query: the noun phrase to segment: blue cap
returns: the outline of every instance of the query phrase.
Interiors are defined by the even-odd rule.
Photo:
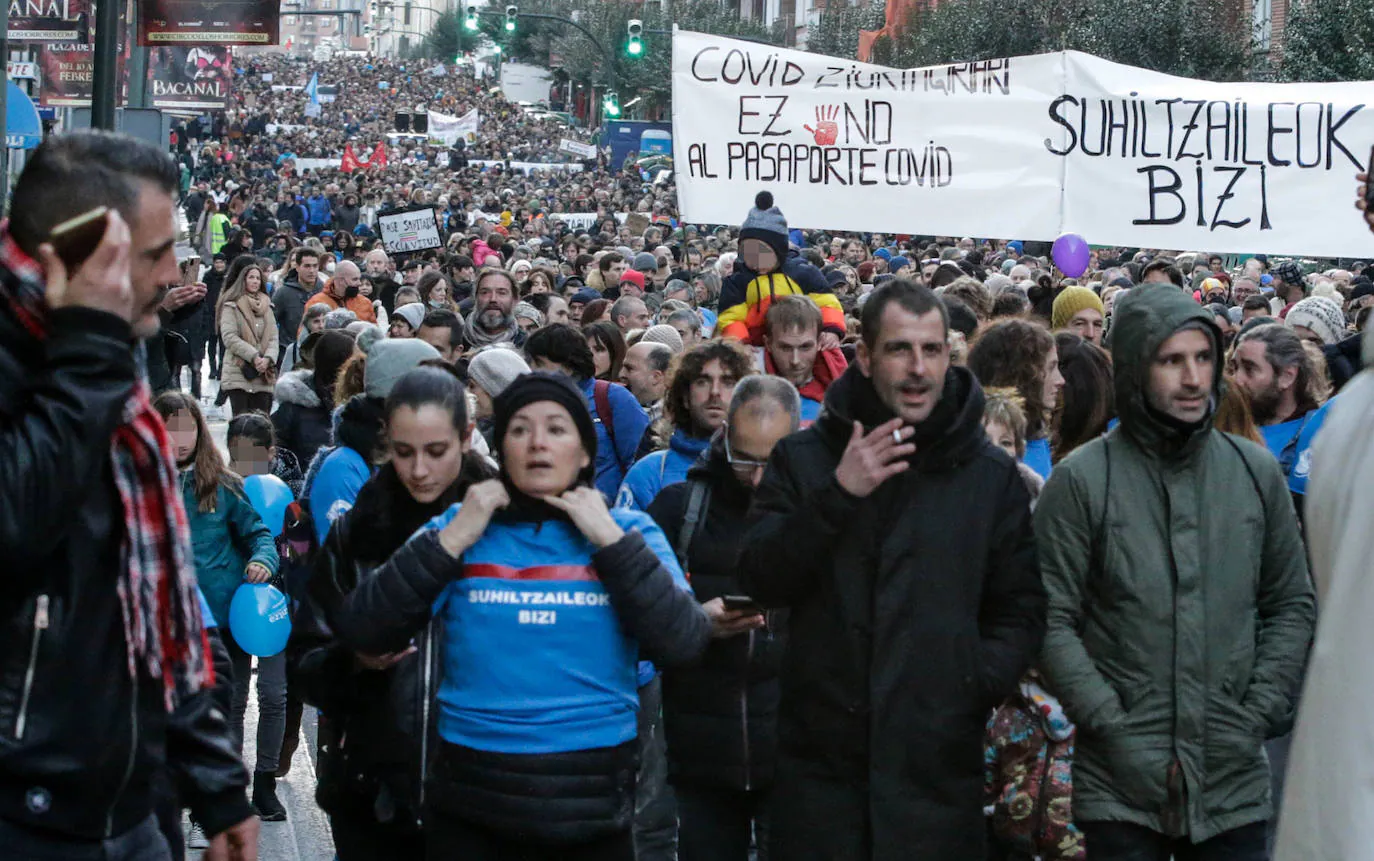
[[[889,249],[885,247],[874,250],[873,256],[888,260],[891,258],[891,253]]]
[[[902,267],[905,266],[910,265],[910,261],[904,256],[899,255],[890,258],[889,263],[889,271],[894,273]]]
[[[1023,243],[1019,240],[1012,240],[1006,243],[1006,248],[1013,250],[1017,255],[1021,255],[1023,252]]]

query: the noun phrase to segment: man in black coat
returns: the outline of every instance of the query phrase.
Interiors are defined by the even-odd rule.
[[[664,487],[647,509],[673,544],[714,627],[711,644],[697,666],[667,669],[663,674],[663,718],[668,750],[669,778],[674,785],[679,819],[678,854],[680,861],[746,861],[753,833],[762,841],[768,826],[767,810],[773,786],[777,745],[778,673],[785,645],[785,612],[760,613],[753,607],[725,606],[725,596],[741,597],[737,561],[746,536],[748,507],[769,455],[779,440],[800,427],[801,405],[797,389],[780,377],[754,374],[736,385],[725,424],[699,461],[690,468],[686,481]]]
[[[767,608],[790,608],[788,649],[783,661],[778,760],[770,842],[770,860],[962,861],[984,858],[982,737],[988,712],[1011,691],[1041,645],[1047,602],[1039,577],[1028,496],[1013,459],[987,441],[982,428],[983,394],[971,372],[950,364],[947,312],[931,290],[900,277],[878,288],[864,305],[857,361],[827,392],[824,412],[813,426],[777,444],[753,501],[750,530],[739,568],[746,593]]]

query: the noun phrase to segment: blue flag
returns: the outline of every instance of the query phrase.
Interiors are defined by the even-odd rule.
[[[313,117],[317,117],[321,115],[321,105],[318,95],[318,74],[316,71],[312,76],[305,89],[308,99],[308,103],[305,112],[306,116]]]

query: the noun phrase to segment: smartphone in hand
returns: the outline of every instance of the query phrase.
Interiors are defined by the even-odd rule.
[[[49,239],[57,255],[63,262],[69,274],[73,273],[88,259],[92,256],[102,240],[108,225],[109,208],[102,205],[58,224],[51,231]]]
[[[722,595],[722,602],[725,610],[733,612],[746,612],[756,616],[764,614],[764,608],[750,597],[737,595]]]

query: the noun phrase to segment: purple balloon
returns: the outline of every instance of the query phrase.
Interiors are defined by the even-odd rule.
[[[1056,239],[1052,248],[1052,257],[1056,265],[1067,277],[1076,278],[1080,276],[1087,270],[1090,259],[1090,250],[1088,245],[1081,235],[1073,233],[1065,233]]]

